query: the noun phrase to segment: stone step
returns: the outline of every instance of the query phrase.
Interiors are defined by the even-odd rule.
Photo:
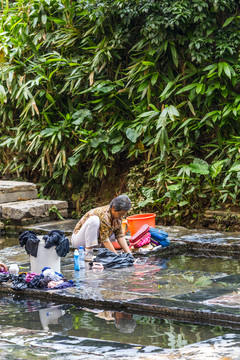
[[[240,216],[240,209],[239,207],[239,211],[232,211],[228,209],[226,210],[208,210],[204,212],[202,222],[203,226],[213,230],[221,230],[225,231],[231,229],[231,231],[239,231],[240,229],[240,222],[239,224]]]
[[[24,200],[37,199],[37,188],[35,184],[33,183],[28,182],[16,181],[0,180],[0,204],[18,201],[20,200]]]
[[[57,214],[58,212],[62,217],[67,218],[68,216],[68,204],[66,201],[56,200],[34,199],[34,200],[19,201],[0,204],[0,215],[1,221],[7,224],[25,225],[28,224],[45,221],[49,221],[53,219],[57,219],[59,218]]]
[[[55,221],[38,223],[31,225],[24,226],[22,227],[22,231],[27,230],[32,230],[38,234],[42,234],[43,235],[48,233],[52,230],[57,229],[64,231],[65,235],[72,235],[73,230],[78,221],[77,219],[67,219],[67,220],[60,221],[62,220]]]

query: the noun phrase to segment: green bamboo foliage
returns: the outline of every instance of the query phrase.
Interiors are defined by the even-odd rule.
[[[179,219],[189,212],[195,213],[202,207],[229,201],[236,202],[239,186],[239,122],[240,108],[239,81],[240,57],[239,6],[236,0],[178,0],[150,1],[144,0],[116,1],[79,0],[72,2],[68,0],[22,0],[1,3],[0,34],[0,66],[1,136],[0,168],[3,173],[10,173],[18,177],[33,178],[44,185],[45,191],[81,187],[86,180],[106,178],[122,159],[143,169],[141,186],[134,186],[134,170],[129,169],[128,185],[136,199],[136,207],[155,206],[166,215],[171,215]]]

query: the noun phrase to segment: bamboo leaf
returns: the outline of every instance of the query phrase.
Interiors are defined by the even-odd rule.
[[[198,84],[196,83],[192,83],[194,84],[190,84],[184,87],[177,92],[176,95],[180,94],[184,92],[189,91],[197,87]]]
[[[1,84],[0,86],[0,100],[2,105],[5,103],[7,103],[7,95],[3,86]]]
[[[176,48],[175,46],[171,44],[170,47],[172,55],[173,60],[176,67],[178,67],[178,57],[177,53]]]
[[[230,17],[224,22],[223,27],[225,27],[231,23],[235,18],[236,17]]]

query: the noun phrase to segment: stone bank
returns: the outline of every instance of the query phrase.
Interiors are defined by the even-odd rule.
[[[32,183],[26,182],[14,181],[0,180],[0,231],[13,232],[18,232],[18,228],[26,225],[50,221],[59,218],[68,218],[68,205],[67,201],[57,200],[39,199],[36,185]]]

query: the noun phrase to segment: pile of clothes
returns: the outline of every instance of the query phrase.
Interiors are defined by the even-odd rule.
[[[7,283],[12,289],[17,290],[23,290],[28,288],[35,289],[61,289],[69,287],[75,286],[75,284],[72,280],[68,280],[61,274],[48,267],[44,267],[41,274],[22,272],[18,274],[12,274],[8,271],[6,272],[4,271],[0,272],[0,283]]]
[[[123,268],[131,266],[133,266],[135,260],[131,253],[125,253],[117,254],[105,248],[100,248],[94,260],[94,261],[89,263],[90,267],[90,268],[102,270],[100,269],[116,269]]]
[[[170,242],[168,238],[168,233],[162,230],[152,227],[148,226],[150,225],[144,224],[129,240],[130,249],[133,251],[139,250],[141,248],[145,248],[148,250],[154,249],[152,248],[156,247],[166,247],[170,245]]]
[[[47,249],[52,248],[50,247],[55,246],[56,252],[59,257],[64,257],[68,254],[69,250],[69,242],[68,238],[65,237],[64,231],[60,230],[53,230],[48,233],[48,234],[43,236],[43,240],[45,241],[45,246],[43,246]],[[25,231],[20,235],[19,240],[21,247],[25,246],[25,251],[26,249],[27,254],[37,257],[38,246],[40,241],[35,232],[30,230],[31,231]]]

